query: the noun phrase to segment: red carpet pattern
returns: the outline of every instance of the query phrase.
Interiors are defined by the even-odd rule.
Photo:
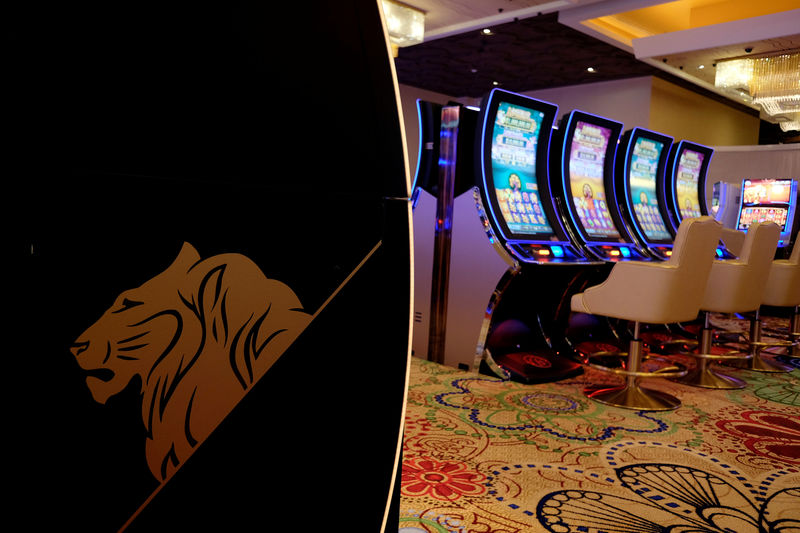
[[[731,391],[700,389],[665,380],[648,380],[649,386],[679,397],[684,404],[676,411],[652,413],[610,407],[586,399],[581,392],[585,385],[610,379],[590,369],[578,377],[556,383],[528,385],[461,371],[412,357],[403,454],[400,531],[404,533],[437,532],[587,532],[657,532],[673,527],[680,531],[738,532],[800,531],[800,368],[789,373],[769,374],[730,368],[729,373],[747,381],[746,389]]]

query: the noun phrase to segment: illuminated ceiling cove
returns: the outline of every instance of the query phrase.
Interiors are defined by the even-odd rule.
[[[763,119],[777,124],[797,119],[799,99],[785,98],[779,113],[765,111],[763,106],[755,104],[748,88],[731,89],[715,85],[718,64],[728,59],[746,57],[759,58],[800,53],[800,2],[796,0],[680,0],[666,3],[652,0],[558,0],[550,2],[534,0],[409,0],[409,4],[425,12],[425,39],[423,43],[400,49],[396,60],[399,82],[457,97],[479,97],[494,86],[520,91],[650,75],[655,75],[687,84],[700,92],[759,114]],[[781,90],[800,95],[800,74],[790,70],[781,82]]]

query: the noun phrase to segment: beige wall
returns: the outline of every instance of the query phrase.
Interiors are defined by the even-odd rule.
[[[668,82],[654,77],[652,81],[649,128],[671,136],[678,140],[683,139],[710,146],[757,145],[760,122],[759,118]]]
[[[715,148],[715,155],[709,168],[708,187],[718,180],[739,184],[744,177],[800,177],[800,144],[758,146],[759,118],[655,77],[645,77],[613,82],[606,82],[525,93],[530,96],[558,104],[560,115],[576,108],[623,122],[626,129],[640,126],[672,136],[676,141],[684,139]],[[401,85],[400,90],[406,133],[410,171],[413,179],[418,156],[419,144],[416,104],[416,98],[442,104],[457,100],[450,96]],[[465,100],[461,103],[475,105],[481,102]]]
[[[710,200],[714,183],[719,182],[731,183],[739,187],[743,179],[764,179],[787,178],[800,179],[800,144],[790,144],[788,145],[731,146],[714,146],[715,151],[710,165],[706,183],[706,197]]]
[[[604,117],[623,123],[625,130],[637,127],[647,128],[650,114],[651,86],[651,77],[639,77],[622,80],[599,82],[586,85],[571,86],[527,92],[522,94],[559,105],[559,118],[573,110],[578,110]]]

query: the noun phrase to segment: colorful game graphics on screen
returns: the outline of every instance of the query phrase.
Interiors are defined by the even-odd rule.
[[[491,153],[493,181],[501,213],[510,231],[514,233],[531,235],[552,234],[553,231],[542,208],[536,173],[536,155],[538,138],[544,113],[504,102],[500,102],[493,130]]]
[[[779,225],[783,234],[786,229],[792,198],[793,182],[789,179],[760,179],[758,180],[744,180],[742,190],[742,205],[737,227],[738,230],[746,230],[754,222],[772,221]]]
[[[693,150],[687,149],[682,152],[680,158],[676,175],[676,198],[681,219],[697,217],[702,215],[700,207],[698,192],[700,174],[705,156],[701,153]]]
[[[659,159],[664,148],[664,143],[656,140],[638,137],[634,146],[630,164],[629,180],[634,212],[637,222],[649,240],[656,241],[671,239],[671,235],[667,229],[658,205],[656,190],[656,181]]]
[[[590,237],[619,238],[620,236],[610,214],[605,194],[604,177],[605,156],[612,130],[594,124],[578,121],[575,128],[569,161],[570,188],[578,217],[586,232]]]

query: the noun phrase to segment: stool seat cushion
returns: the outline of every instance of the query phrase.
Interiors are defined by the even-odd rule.
[[[706,216],[682,220],[673,247],[673,255],[665,262],[626,261],[616,263],[605,281],[571,297],[570,305],[573,311],[647,323],[672,323],[692,320],[697,317],[707,278],[719,239],[722,226],[711,217]]]

